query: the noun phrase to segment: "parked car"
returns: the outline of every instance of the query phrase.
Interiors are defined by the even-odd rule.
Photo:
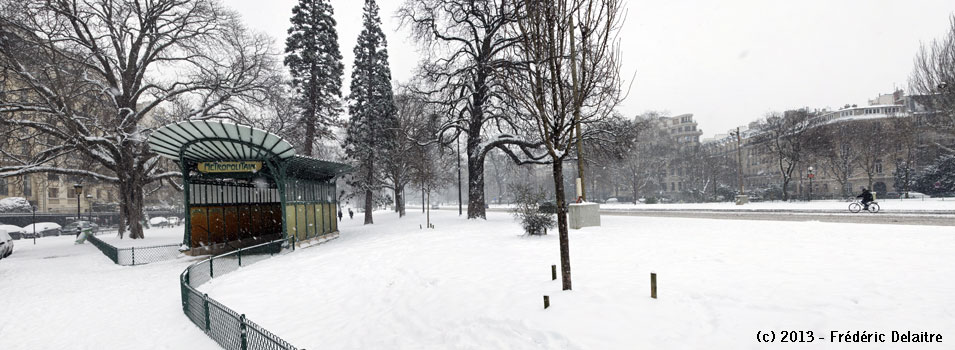
[[[36,227],[35,231],[38,237],[56,236],[60,236],[62,233],[62,227],[58,224],[50,222],[42,222],[40,223],[32,224],[24,226],[23,229],[24,231],[32,236],[34,230],[34,226]]]
[[[13,250],[13,240],[8,233],[4,230],[0,229],[0,259],[5,258],[12,254]]]
[[[26,237],[24,230],[20,227],[13,225],[0,225],[0,230],[6,231],[8,235],[10,235],[12,239],[17,240],[21,239]],[[32,238],[32,231],[29,236]]]
[[[83,231],[89,230],[91,233],[95,233],[99,231],[99,226],[96,224],[89,221],[75,221],[69,224],[68,224],[61,229],[63,233],[71,234],[75,234],[78,227]]]
[[[167,217],[167,220],[170,225],[175,226],[179,225],[180,224],[182,220],[180,218],[176,217]]]
[[[150,227],[160,227],[169,226],[169,222],[167,218],[163,217],[154,217],[149,219],[149,223]]]

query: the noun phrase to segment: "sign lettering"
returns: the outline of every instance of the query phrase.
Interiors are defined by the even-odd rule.
[[[200,162],[198,165],[198,171],[205,173],[227,173],[256,172],[260,171],[262,168],[262,161],[230,161],[228,162]]]

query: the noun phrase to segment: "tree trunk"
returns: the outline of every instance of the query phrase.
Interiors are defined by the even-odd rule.
[[[553,164],[553,174],[555,186],[557,222],[559,237],[561,267],[562,279],[562,290],[572,290],[570,260],[569,255],[568,228],[564,189],[562,167],[562,160],[556,159]]]
[[[426,209],[425,196],[425,191],[423,187],[422,190],[422,213],[425,213]]]
[[[123,224],[128,225],[130,232],[128,237],[134,239],[140,239],[144,238],[143,227],[142,225],[144,220],[143,211],[143,194],[142,189],[144,186],[140,176],[132,172],[120,176],[119,188],[123,215],[126,222],[121,224],[119,229],[121,238],[125,228]]]
[[[373,218],[372,214],[373,206],[373,192],[369,189],[365,191],[364,220],[364,224],[373,224]]]
[[[399,217],[402,217],[406,215],[405,206],[404,190],[404,186],[400,186],[397,191],[395,191],[396,204],[396,208],[399,214]]]
[[[789,200],[788,189],[788,185],[790,181],[790,179],[788,178],[784,178],[783,183],[782,189],[783,195],[783,201],[787,201]]]
[[[484,165],[483,158],[476,154],[480,151],[477,138],[472,141],[469,137],[468,145],[468,219],[475,219],[477,218],[486,219],[484,185]]]

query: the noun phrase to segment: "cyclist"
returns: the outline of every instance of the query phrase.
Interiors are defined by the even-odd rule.
[[[864,206],[863,210],[868,210],[869,206],[869,203],[873,201],[873,196],[871,192],[867,189],[864,187],[862,187],[862,193],[858,196],[855,198],[859,198],[863,199],[861,201]]]

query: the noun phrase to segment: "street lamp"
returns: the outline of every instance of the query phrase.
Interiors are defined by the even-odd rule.
[[[36,235],[37,237],[36,230],[36,220],[35,216],[37,208],[37,206],[35,205],[31,205],[32,210],[33,226],[32,224],[33,232],[33,243],[35,246],[36,242]]]
[[[91,194],[87,194],[86,197],[89,207],[89,221],[92,222],[93,222],[93,209],[92,200],[93,196]]]
[[[811,203],[813,184],[812,186],[812,182],[814,177],[813,171],[815,169],[811,166],[809,166],[808,169],[809,186],[808,199]]]
[[[73,187],[74,187],[77,199],[77,213],[76,220],[79,221],[80,219],[80,205],[83,185],[79,183],[75,183]]]

